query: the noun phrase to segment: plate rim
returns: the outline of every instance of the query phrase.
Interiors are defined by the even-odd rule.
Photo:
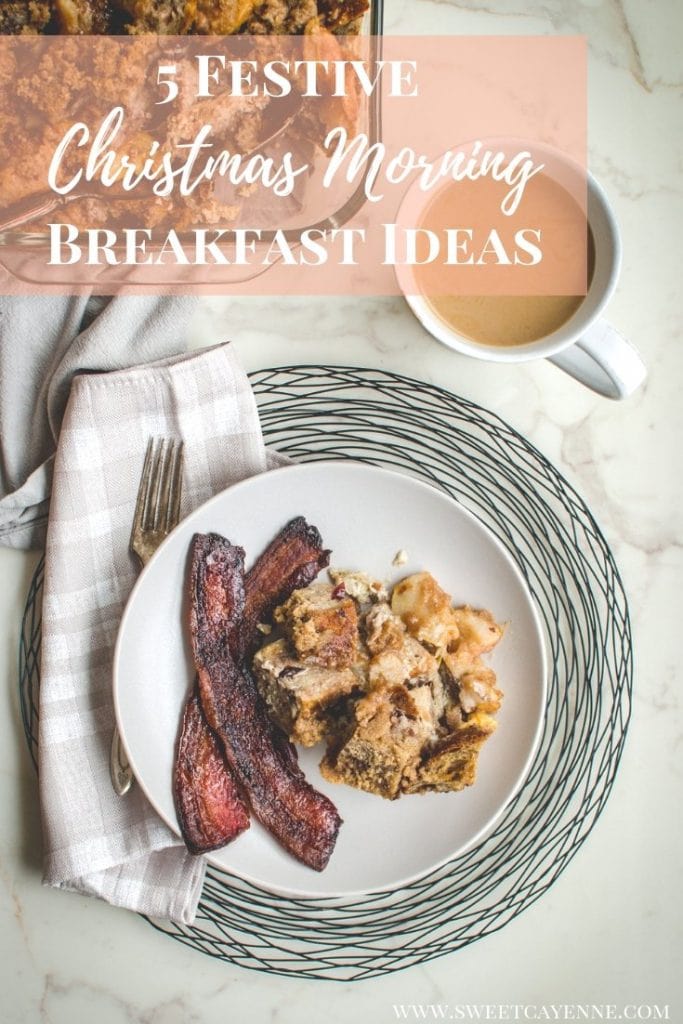
[[[469,509],[439,487],[405,472],[347,458],[295,462],[258,473],[231,484],[203,502],[186,515],[162,543],[138,576],[128,597],[118,627],[112,664],[112,698],[117,729],[137,783],[153,810],[179,840],[178,848],[184,847],[176,817],[172,819],[162,811],[135,769],[135,760],[131,755],[122,723],[119,688],[121,650],[133,603],[149,572],[179,530],[188,528],[193,521],[236,489],[246,489],[262,479],[300,471],[306,473],[340,469],[397,479],[434,495],[452,507],[455,512],[470,520],[498,550],[515,576],[527,603],[537,640],[541,671],[538,715],[533,737],[523,764],[506,798],[481,827],[464,843],[426,868],[395,881],[390,884],[322,893],[276,884],[225,865],[217,859],[215,850],[202,855],[208,864],[230,877],[239,879],[276,896],[299,900],[343,900],[384,893],[395,893],[424,878],[470,851],[496,826],[527,780],[542,737],[548,696],[548,654],[539,611],[520,567],[500,539]]]

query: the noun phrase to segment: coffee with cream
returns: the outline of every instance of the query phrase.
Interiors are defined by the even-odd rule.
[[[438,296],[428,298],[429,305],[437,316],[464,338],[482,344],[494,346],[517,346],[536,341],[553,333],[572,317],[584,300],[585,296]]]
[[[435,276],[432,267],[417,265],[414,272],[417,289],[425,298],[433,313],[449,327],[464,339],[488,346],[508,347],[525,345],[547,337],[570,320],[585,300],[585,294],[555,295],[458,294],[434,294]],[[462,221],[467,205],[463,200],[462,185],[443,188],[426,208],[421,225],[431,231],[442,231],[445,227]],[[558,218],[576,224],[580,216],[576,202],[564,188],[548,175],[540,174],[534,182],[535,189],[542,192],[543,209]],[[586,278],[589,286],[593,273],[595,251],[592,233],[584,229],[583,239],[586,246]]]

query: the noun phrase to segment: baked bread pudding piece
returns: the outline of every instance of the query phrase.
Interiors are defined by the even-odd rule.
[[[52,13],[49,0],[8,0],[8,2],[0,2],[0,34],[21,35],[42,33],[49,24]]]
[[[274,621],[283,628],[285,635],[299,658],[308,660],[314,664],[332,668],[347,668],[357,659],[359,643],[357,607],[355,603],[342,588],[323,583],[316,583],[294,592],[286,603],[275,610]]]
[[[486,739],[496,730],[496,721],[488,715],[479,712],[453,730],[440,737],[432,740],[423,751],[419,759],[407,766],[401,781],[401,788],[403,793],[449,792],[461,790],[475,783],[478,755]]]
[[[431,736],[433,729],[428,686],[421,686],[410,692],[404,685],[376,688],[356,703],[353,718],[345,735],[331,745],[320,766],[323,777],[335,783],[342,782],[388,799],[394,799],[399,795],[404,774],[419,758],[422,749]]]
[[[107,32],[111,13],[111,5],[109,0],[52,0],[57,30],[62,34],[103,34]]]
[[[439,585],[430,573],[422,572],[411,576],[399,582],[393,589],[391,603],[392,612],[400,618],[409,634],[434,653],[440,656],[458,639],[459,630],[451,598]]]
[[[132,34],[152,33],[162,35],[173,34],[177,35],[194,34],[229,35],[238,32],[259,5],[257,0],[118,0],[118,5],[131,18],[126,30]]]
[[[197,4],[192,0],[118,0],[117,5],[128,21],[127,31],[132,34],[140,34],[151,33],[160,35],[179,34],[187,34],[191,27]]]
[[[273,716],[293,741],[309,746],[325,739],[328,748],[320,766],[323,777],[391,799],[410,793],[458,791],[475,782],[479,750],[496,728],[495,715],[503,699],[493,670],[482,660],[504,633],[489,611],[465,606],[454,608],[450,597],[429,573],[417,573],[396,584],[390,599],[382,585],[359,573],[330,572],[334,584],[314,584],[297,592],[275,612],[275,623],[283,635],[257,653],[254,660],[254,675]]]
[[[363,16],[368,8],[368,0],[0,0],[0,34],[33,34],[48,33],[84,35],[93,34],[134,34],[180,35],[193,34],[228,35],[244,32],[251,34],[303,34],[324,30],[336,34],[358,33]]]
[[[377,653],[368,661],[367,676],[368,685],[373,688],[400,685],[405,685],[409,688],[422,683],[438,679],[438,664],[435,658],[410,636],[405,636],[400,647],[391,647]]]
[[[297,658],[286,638],[279,638],[260,649],[254,657],[253,668],[258,687],[273,718],[294,742],[306,747],[313,746],[337,728],[344,715],[343,700],[359,692],[359,678],[352,668],[328,668],[312,662],[305,662]]]
[[[346,729],[330,745],[321,765],[321,774],[330,781],[341,782],[394,800],[400,793],[404,776],[420,759],[422,751],[435,735],[437,709],[442,689],[437,662],[433,655],[406,632],[405,627],[385,601],[370,607],[362,616],[362,630],[369,656],[366,665],[365,686],[368,693],[354,705],[352,719]]]

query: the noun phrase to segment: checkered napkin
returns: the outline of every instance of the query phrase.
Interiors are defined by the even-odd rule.
[[[78,373],[116,371],[131,365],[171,357],[184,348],[182,341],[197,301],[189,296],[130,295],[106,298],[91,296],[0,296],[0,545],[22,548],[44,548],[55,448],[73,377]]]
[[[116,372],[75,377],[64,417],[55,463],[46,553],[40,705],[39,772],[44,842],[44,882],[49,885],[100,897],[111,903],[153,916],[188,923],[193,920],[204,875],[204,859],[190,856],[181,841],[158,818],[137,786],[123,798],[114,795],[109,776],[109,753],[114,722],[112,703],[112,657],[120,616],[140,568],[129,551],[129,538],[144,455],[149,436],[173,436],[184,441],[183,515],[230,484],[268,468],[253,394],[229,344],[197,353]]]

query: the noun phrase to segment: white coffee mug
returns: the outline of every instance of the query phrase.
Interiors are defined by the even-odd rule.
[[[633,393],[645,380],[647,372],[639,352],[615,329],[601,315],[615,289],[620,271],[622,249],[618,226],[604,191],[592,175],[587,173],[587,214],[595,245],[595,260],[593,273],[586,297],[572,316],[556,330],[538,340],[514,346],[492,346],[473,341],[461,335],[435,313],[416,284],[414,267],[403,265],[395,267],[398,283],[414,314],[432,336],[455,351],[480,359],[502,363],[516,363],[545,357],[586,386],[607,398],[622,399]],[[582,173],[566,157],[549,147],[516,140],[486,140],[486,147],[512,152],[529,151],[536,163],[544,163],[544,172],[562,183],[567,181],[567,176]],[[396,219],[400,226],[418,227],[434,192],[423,192],[416,180],[405,195]]]

